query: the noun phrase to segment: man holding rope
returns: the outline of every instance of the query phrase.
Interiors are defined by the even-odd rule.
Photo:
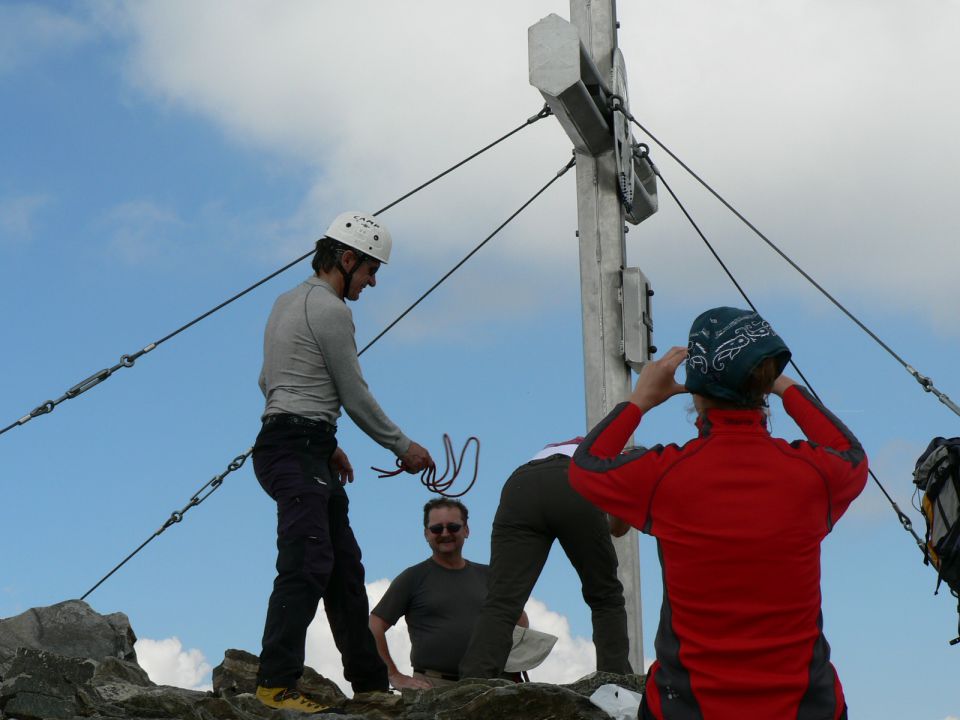
[[[345,301],[356,301],[366,287],[375,287],[377,270],[389,260],[392,243],[388,230],[370,214],[350,212],[337,216],[317,245],[312,264],[315,274],[276,300],[264,336],[264,361],[259,383],[267,401],[253,453],[254,471],[262,487],[278,505],[277,574],[268,607],[258,677],[257,699],[269,707],[312,713],[332,711],[302,697],[294,688],[303,671],[306,633],[321,598],[344,666],[344,675],[356,693],[389,690],[386,669],[368,627],[368,607],[360,549],[349,524],[347,496],[343,486],[354,479],[351,463],[336,441],[336,423],[342,407],[366,434],[397,456],[403,469],[414,474],[434,464],[428,450],[411,440],[385,415],[362,377],[357,355],[352,314]]]

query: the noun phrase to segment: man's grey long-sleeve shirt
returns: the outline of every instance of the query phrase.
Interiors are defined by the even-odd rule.
[[[374,440],[399,456],[407,452],[411,442],[385,414],[371,393],[362,375],[358,360],[352,312],[328,283],[312,275],[298,286],[280,296],[274,304],[264,334],[264,361],[259,383],[266,398],[265,414],[286,413],[336,424],[342,406],[357,425]]]

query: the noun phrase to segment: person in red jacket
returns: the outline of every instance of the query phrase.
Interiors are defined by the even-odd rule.
[[[781,374],[791,355],[779,337],[756,312],[723,307],[706,311],[693,322],[688,348],[676,347],[644,367],[629,401],[618,405],[579,445],[568,473],[572,486],[594,504],[657,539],[663,577],[664,594],[656,643],[656,660],[649,670],[639,717],[648,720],[845,720],[846,704],[822,630],[820,583],[820,543],[866,484],[867,462],[863,449],[847,428],[803,387]],[[673,396],[690,391],[698,414],[699,436],[685,443],[621,452],[646,413]],[[785,410],[807,436],[807,441],[789,442],[769,435],[765,400],[770,393],[781,398]],[[686,386],[676,383],[674,373],[686,361]]]

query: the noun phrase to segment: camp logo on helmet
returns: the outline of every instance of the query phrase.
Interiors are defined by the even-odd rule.
[[[352,215],[353,219],[355,221],[366,229],[374,229],[379,230],[381,226],[372,219],[362,215]],[[351,223],[347,222],[345,226],[348,228],[351,227]],[[374,239],[380,239],[375,234]]]

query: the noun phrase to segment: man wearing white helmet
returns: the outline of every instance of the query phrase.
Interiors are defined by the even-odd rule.
[[[264,361],[259,383],[266,398],[263,426],[254,446],[253,462],[257,480],[278,506],[277,574],[268,607],[258,678],[257,698],[270,707],[314,713],[331,711],[302,697],[295,688],[303,669],[306,632],[322,597],[332,632],[344,666],[344,675],[356,693],[389,689],[387,673],[367,624],[369,613],[360,550],[348,521],[348,500],[343,485],[353,481],[353,468],[334,437],[341,407],[367,435],[396,455],[409,473],[418,472],[434,463],[426,449],[411,440],[387,417],[369,390],[359,367],[351,312],[345,301],[356,301],[366,287],[375,287],[377,269],[388,261],[392,243],[388,230],[370,214],[350,212],[337,216],[317,245],[312,264],[315,274],[277,299],[269,318],[264,336]]]

